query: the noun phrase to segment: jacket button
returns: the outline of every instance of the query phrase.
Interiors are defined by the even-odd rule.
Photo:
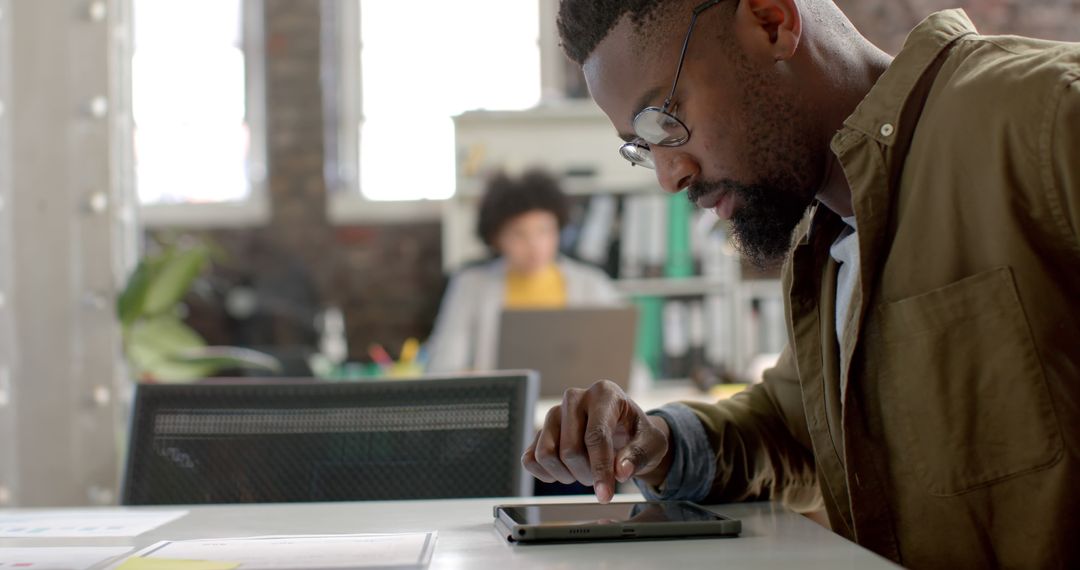
[[[894,126],[890,123],[886,123],[881,126],[880,130],[880,134],[885,137],[891,136],[894,132]]]

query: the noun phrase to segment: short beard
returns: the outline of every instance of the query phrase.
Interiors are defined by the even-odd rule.
[[[748,261],[760,268],[774,267],[782,263],[790,250],[793,232],[804,216],[813,199],[813,194],[800,189],[799,181],[783,176],[775,176],[770,179],[748,184],[726,179],[716,182],[705,182],[695,183],[688,193],[688,197],[697,197],[713,191],[718,191],[731,194],[738,206],[731,219],[731,230],[734,246]]]

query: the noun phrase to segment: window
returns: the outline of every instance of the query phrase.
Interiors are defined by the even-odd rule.
[[[344,0],[341,4],[341,118],[339,160],[340,187],[369,201],[439,200],[451,197],[455,187],[455,158],[453,116],[472,109],[517,110],[535,106],[540,100],[539,8],[536,1],[477,0],[392,2],[384,0]]]
[[[261,22],[258,0],[133,0],[134,39],[131,63],[135,185],[141,204],[175,212],[175,206],[204,206],[198,216],[204,218],[207,206],[237,206],[259,199],[265,174],[264,123],[262,111],[262,48],[258,33]]]

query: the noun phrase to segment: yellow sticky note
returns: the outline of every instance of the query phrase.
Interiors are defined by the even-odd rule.
[[[233,570],[240,567],[240,563],[215,561],[172,559],[147,557],[131,557],[115,570]]]

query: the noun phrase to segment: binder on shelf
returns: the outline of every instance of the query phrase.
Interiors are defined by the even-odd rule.
[[[583,260],[601,266],[606,265],[612,236],[612,231],[617,213],[617,200],[614,195],[602,194],[590,197],[578,240],[576,250],[577,256]]]
[[[740,278],[740,258],[729,240],[725,225],[721,224],[712,227],[702,238],[702,274],[722,282],[733,282]]]
[[[737,361],[742,367],[756,356],[761,353],[761,324],[761,306],[757,298],[749,300],[750,310],[745,313],[747,321],[737,323],[738,328],[735,333],[739,335],[740,357]],[[745,370],[736,370],[737,374],[742,374]]]
[[[664,270],[664,276],[671,278],[683,278],[692,276],[694,272],[694,266],[690,240],[690,220],[693,206],[682,193],[668,195],[667,200],[667,255]]]
[[[706,328],[705,357],[707,363],[716,370],[731,370],[734,359],[734,322],[733,303],[730,296],[716,295],[711,295],[704,298],[704,312]]]
[[[677,300],[665,301],[663,308],[663,358],[662,373],[664,378],[685,378],[689,376],[689,363],[690,339],[688,306],[685,301]]]
[[[704,259],[707,250],[710,246],[710,241],[720,222],[713,212],[704,210],[694,210],[691,215],[690,226],[690,247],[694,268],[694,273],[698,275],[704,275]]]
[[[644,241],[646,237],[644,234],[646,222],[645,218],[644,203],[639,196],[630,195],[625,197],[623,201],[622,218],[620,222],[620,264],[618,276],[624,279],[636,279],[644,276]]]
[[[573,196],[569,200],[568,217],[566,225],[562,229],[559,236],[559,251],[568,254],[576,252],[581,236],[585,218],[583,208]]]
[[[634,197],[642,201],[645,212],[643,216],[644,224],[643,230],[644,242],[644,277],[662,277],[667,255],[667,197],[659,194],[647,194]]]
[[[702,368],[713,368],[707,365],[705,354],[706,332],[706,320],[704,304],[704,300],[694,300],[687,303],[688,337],[688,375],[694,377]]]
[[[662,378],[662,352],[661,348],[663,319],[663,298],[649,296],[636,298],[634,301],[639,310],[639,325],[637,331],[636,353],[638,357],[648,367],[653,378]]]

